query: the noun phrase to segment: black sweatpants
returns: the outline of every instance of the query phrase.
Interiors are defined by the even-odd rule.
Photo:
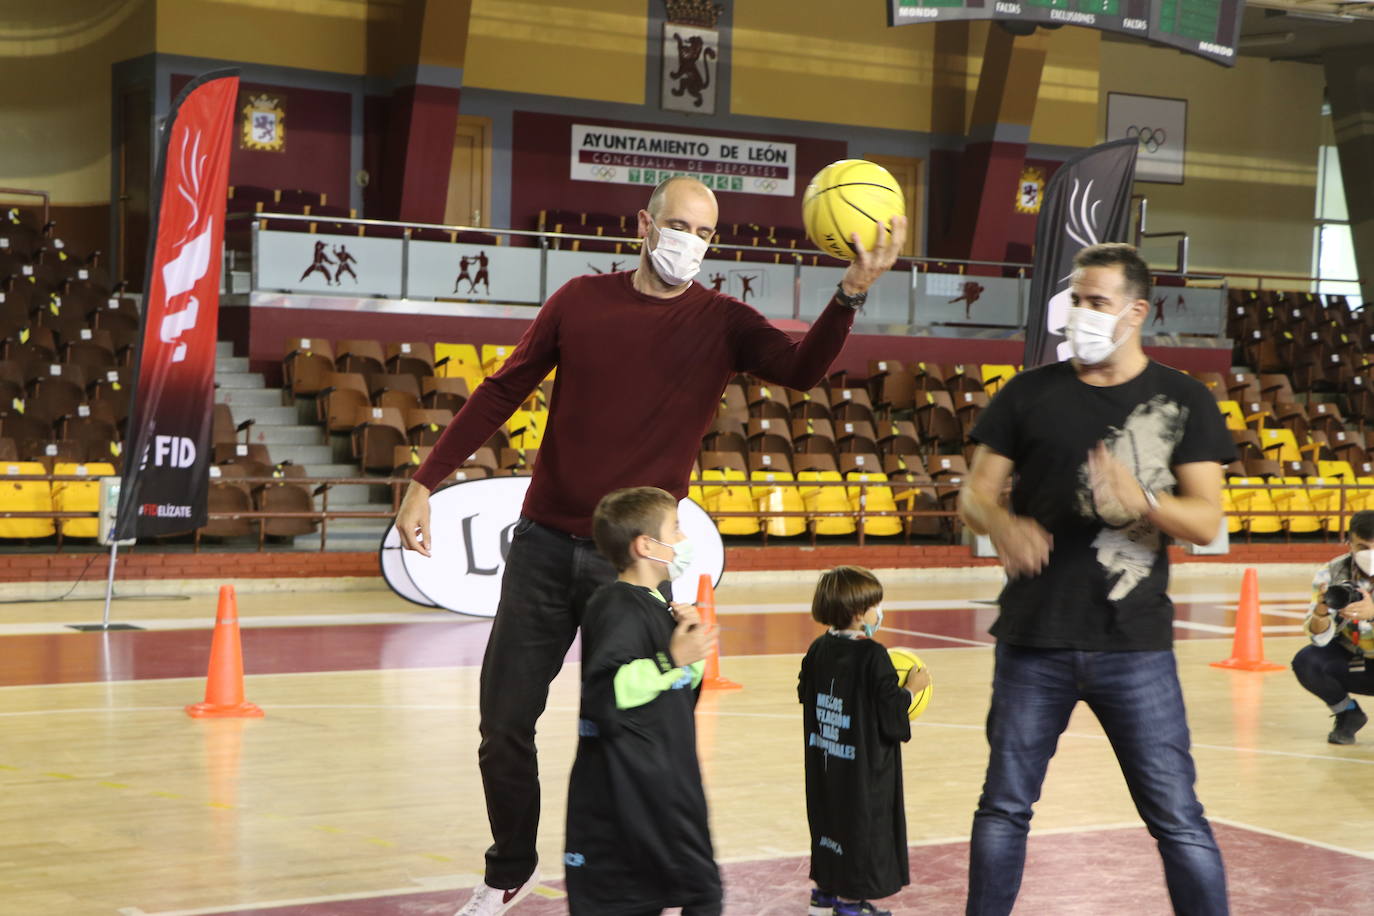
[[[575,537],[522,518],[515,528],[503,576],[499,604],[483,660],[480,683],[480,734],[479,761],[493,841],[486,854],[486,884],[499,889],[517,888],[528,879],[537,864],[536,839],[540,813],[540,790],[534,728],[546,705],[549,683],[559,672],[592,592],[617,578],[613,565],[598,553],[592,540]]]

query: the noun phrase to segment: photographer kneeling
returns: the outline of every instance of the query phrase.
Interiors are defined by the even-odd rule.
[[[1369,598],[1374,579],[1374,511],[1363,511],[1353,514],[1348,530],[1349,552],[1322,567],[1313,579],[1314,599],[1303,626],[1313,643],[1296,653],[1291,665],[1301,685],[1326,703],[1335,717],[1335,724],[1327,739],[1331,744],[1355,744],[1355,734],[1367,723],[1367,716],[1349,694],[1374,695],[1374,602]]]

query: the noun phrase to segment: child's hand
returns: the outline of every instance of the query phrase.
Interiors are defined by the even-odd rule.
[[[919,693],[927,687],[931,685],[932,679],[929,670],[924,668],[919,670],[911,670],[908,674],[906,682],[903,686],[914,695]]]
[[[675,665],[686,666],[704,659],[716,645],[718,630],[716,626],[704,627],[698,622],[691,622],[684,620],[678,623],[670,642],[669,652]]]
[[[694,603],[673,603],[671,607],[675,620],[680,623],[684,622],[696,624],[700,624],[700,617],[699,612]]]

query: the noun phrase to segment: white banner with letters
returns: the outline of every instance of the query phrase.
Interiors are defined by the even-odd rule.
[[[571,179],[652,186],[671,176],[687,175],[698,179],[717,192],[725,191],[791,197],[796,193],[796,144],[682,133],[673,133],[594,125],[572,125]]]

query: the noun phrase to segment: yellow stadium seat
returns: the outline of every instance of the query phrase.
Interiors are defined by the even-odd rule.
[[[1252,534],[1266,534],[1277,533],[1283,530],[1281,520],[1275,512],[1275,506],[1268,489],[1263,487],[1244,487],[1233,490],[1232,496],[1237,512],[1241,519],[1242,528]],[[1262,478],[1232,478],[1231,483],[1241,485],[1266,483]]]
[[[1302,457],[1294,434],[1291,430],[1284,428],[1266,428],[1258,431],[1262,449],[1266,458],[1280,462],[1301,461]]]
[[[744,483],[747,479],[745,472],[734,468],[703,470],[702,505],[709,513],[720,512],[755,511],[755,506],[748,486],[733,485],[737,482]],[[759,533],[760,527],[758,518],[740,517],[716,519],[717,528],[722,535],[746,535]]]
[[[823,517],[814,520],[815,534],[836,535],[854,534],[857,527],[852,517],[847,514],[852,510],[844,487],[805,487],[805,482],[839,482],[844,480],[837,471],[803,471],[796,475],[807,511],[814,512],[844,512],[845,516]]]
[[[1280,520],[1285,530],[1295,534],[1305,534],[1319,532],[1322,527],[1322,519],[1314,515],[1293,514],[1315,511],[1305,480],[1299,477],[1285,477],[1271,481],[1276,484],[1280,482],[1284,485],[1271,487],[1270,494],[1276,509],[1284,513]]]
[[[1366,511],[1374,509],[1374,477],[1365,476],[1357,478],[1356,482],[1361,488],[1351,492],[1347,497],[1352,511]]]
[[[500,345],[484,344],[481,348],[481,366],[484,373],[489,376],[497,371],[509,357],[515,348],[515,345]]]
[[[52,488],[54,510],[63,512],[99,511],[99,477],[116,475],[115,467],[109,462],[83,464],[71,463],[56,463],[53,472],[55,476],[68,475],[90,477],[91,481],[55,481]],[[58,520],[57,525],[63,536],[95,538],[99,532],[99,518]]]
[[[994,394],[1016,374],[1017,370],[1014,365],[982,364],[982,379],[984,387],[989,395]]]
[[[891,488],[887,486],[871,486],[846,488],[850,506],[857,513],[860,508],[860,500],[863,495],[865,512],[896,512],[898,508]],[[876,516],[870,517],[866,515],[863,521],[863,527],[865,535],[886,536],[900,534],[902,530],[902,520],[896,516]],[[848,481],[886,482],[888,479],[885,473],[864,473],[852,471],[845,475]]]
[[[806,508],[799,489],[794,485],[794,477],[790,472],[782,471],[755,471],[750,474],[751,496],[760,512],[804,512]],[[806,531],[806,520],[800,516],[792,517],[768,517],[763,519],[763,529],[769,536],[794,536]]]
[[[1240,491],[1233,490],[1227,485],[1223,490],[1223,509],[1227,523],[1227,529],[1230,534],[1236,534],[1242,532],[1242,521],[1237,503],[1235,499],[1235,494]],[[1228,485],[1233,481],[1227,480]]]
[[[448,358],[449,363],[439,369],[440,372],[460,363],[476,367],[480,369],[482,361],[475,345],[469,344],[435,343],[433,348],[435,362]]]
[[[1345,482],[1336,477],[1307,477],[1308,494],[1314,510],[1324,513],[1319,517],[1320,527],[1329,532],[1337,532],[1340,528],[1340,514],[1342,503],[1342,495],[1338,485]],[[1346,508],[1349,512],[1349,492],[1346,494]]]
[[[517,410],[511,416],[505,425],[510,437],[511,447],[520,450],[539,449],[547,426],[548,412],[544,410],[533,411]]]
[[[475,347],[470,344],[451,344],[435,343],[434,352],[436,362],[448,357],[448,362],[440,366],[436,366],[436,373],[439,377],[462,378],[466,381],[470,395],[483,380],[485,376]]]
[[[1217,401],[1218,407],[1225,418],[1227,430],[1243,431],[1247,429],[1245,418],[1238,403],[1232,400]]]
[[[48,481],[11,479],[25,475],[43,475],[47,473],[45,466],[39,462],[10,462],[0,464],[0,508],[9,511],[26,511],[31,512],[50,511],[54,508],[51,485]],[[54,520],[33,518],[0,518],[0,538],[22,539],[48,537],[56,532]]]
[[[1317,462],[1318,472],[1321,477],[1328,478],[1336,478],[1345,483],[1354,483],[1356,479],[1355,473],[1349,462],[1344,461],[1325,460]]]

